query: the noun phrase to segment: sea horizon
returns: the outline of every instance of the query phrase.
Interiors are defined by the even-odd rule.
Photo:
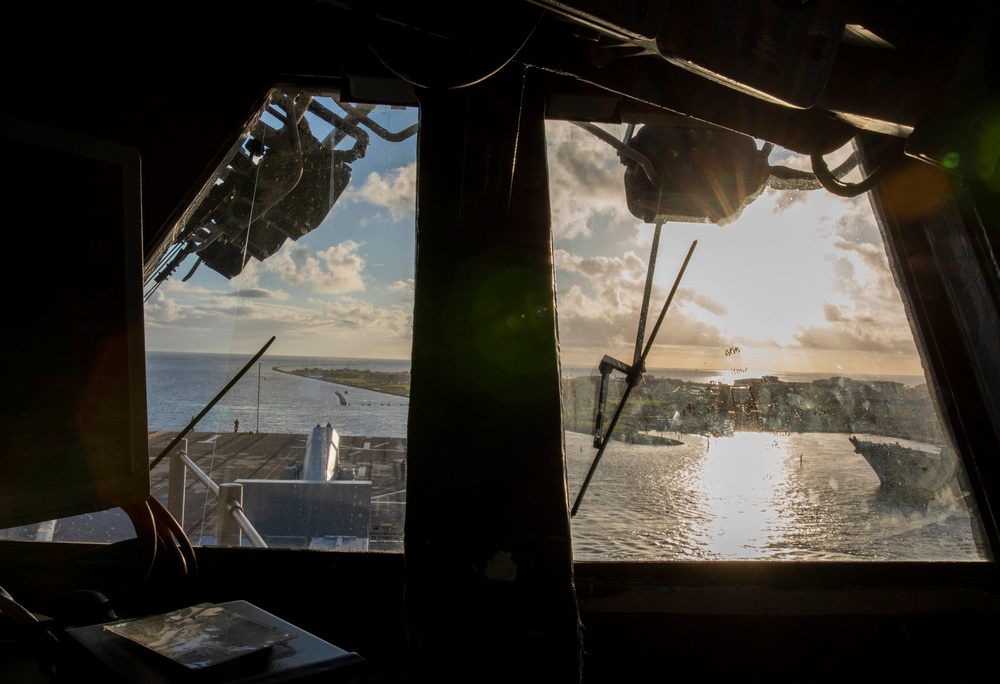
[[[647,366],[646,375],[708,384],[712,382],[731,384],[738,380],[773,376],[784,382],[810,382],[829,378],[842,377],[862,381],[886,381],[897,382],[911,388],[928,382],[924,375],[894,374],[866,374],[846,372],[842,370],[820,371],[748,370],[735,371],[728,369],[653,367]],[[405,372],[410,370],[410,359],[308,355],[265,355],[259,360],[260,364],[269,363],[268,367],[303,366],[311,362],[318,366],[330,366],[337,364],[348,368]],[[164,350],[147,350],[145,354],[161,356],[170,355],[226,358],[245,364],[254,354],[248,353],[174,351]],[[561,365],[561,377],[566,378],[600,375],[598,364],[592,366],[578,365]]]

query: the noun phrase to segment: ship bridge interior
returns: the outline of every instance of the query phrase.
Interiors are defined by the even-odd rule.
[[[341,184],[331,203],[308,207],[320,220],[352,182],[350,165],[371,139],[416,136],[416,216],[405,540],[400,553],[199,546],[189,552],[176,534],[157,533],[154,563],[141,539],[106,545],[0,540],[0,585],[3,589],[0,681],[49,681],[44,658],[17,627],[10,605],[58,616],[58,596],[87,590],[107,596],[121,615],[141,616],[197,603],[245,600],[365,659],[371,682],[631,682],[655,678],[825,681],[859,677],[946,681],[993,680],[1000,666],[994,641],[1000,613],[1000,528],[992,506],[1000,503],[1000,9],[995,2],[640,0],[524,0],[467,4],[301,0],[272,3],[174,1],[155,5],[40,3],[10,14],[4,47],[3,134],[11,151],[24,131],[62,131],[133,149],[141,161],[141,221],[127,223],[148,284],[186,277],[173,260],[182,248],[202,254],[201,266],[231,277],[312,228],[264,208],[275,241],[233,246],[227,222],[251,214],[239,193],[212,198],[221,208],[196,235],[182,230],[201,209],[220,168],[243,173],[231,154],[273,92],[336,93],[355,116],[354,125],[311,104],[349,143],[323,175],[302,174],[296,201],[308,204],[312,185]],[[575,560],[571,512],[576,494],[567,484],[555,274],[545,122],[558,120],[661,134],[606,141],[623,160],[629,212],[649,224],[682,220],[726,225],[773,183],[870,200],[937,412],[965,474],[967,494],[976,503],[976,561],[818,560]],[[41,210],[15,210],[6,219],[9,299],[66,297],[83,285],[52,269],[83,263],[96,272],[117,237],[82,219],[47,226]],[[6,362],[58,339],[98,335],[81,317],[55,321],[18,302],[5,332]],[[53,206],[70,200],[92,210],[81,171],[18,163],[7,165],[4,185],[28,188]],[[369,104],[418,108],[419,122],[412,131],[358,130]],[[19,477],[19,458],[44,463],[47,456],[5,439],[0,479]],[[800,169],[768,169],[757,151],[775,145],[812,162]],[[823,158],[851,144],[856,166],[848,177]],[[689,156],[672,162],[656,155],[682,130]],[[98,279],[101,287],[142,297],[142,282]],[[704,133],[733,142],[723,151],[705,142]],[[65,666],[51,681],[77,681]],[[468,293],[490,291],[486,309]],[[16,370],[14,383],[30,383],[32,374]]]

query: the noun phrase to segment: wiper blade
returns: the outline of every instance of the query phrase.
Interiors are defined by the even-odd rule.
[[[643,336],[653,269],[661,224],[657,224],[647,278],[647,283],[637,336],[636,356],[632,365],[628,366],[606,355],[601,363],[601,395],[595,427],[595,445],[598,451],[578,494],[571,511],[571,518],[578,512],[584,496],[632,391],[640,380],[645,368],[645,362],[697,244],[697,240],[693,241],[675,280],[652,331],[643,349],[642,340]],[[627,385],[605,433],[599,434],[603,421],[603,411],[607,393],[607,383],[611,370],[620,370],[627,375]]]

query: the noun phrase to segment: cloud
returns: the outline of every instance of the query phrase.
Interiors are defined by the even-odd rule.
[[[412,162],[406,166],[387,171],[384,175],[377,172],[371,172],[361,187],[350,193],[352,199],[360,199],[374,205],[388,209],[394,221],[399,221],[414,211],[416,194],[416,162]]]
[[[829,303],[824,303],[824,316],[825,320],[832,323],[845,322],[847,319],[841,309],[841,308]]]
[[[619,242],[634,240],[642,223],[628,212],[624,192],[624,168],[611,147],[588,132],[568,122],[546,122],[553,234],[557,240],[567,240],[591,236],[596,231],[616,236]]]
[[[157,323],[161,324],[172,323],[178,320],[181,314],[177,304],[173,299],[169,298],[165,292],[159,290],[152,295],[145,305],[144,314],[147,322]]]
[[[794,335],[795,342],[804,348],[913,355],[916,351],[910,327],[905,315],[900,296],[888,267],[884,249],[881,243],[835,240],[830,244],[834,251],[827,257],[831,264],[834,278],[833,287],[823,305],[823,315],[826,325],[804,326]]]
[[[677,292],[678,298],[687,300],[716,316],[723,316],[727,314],[728,310],[725,305],[706,295],[699,293],[692,289],[686,288],[679,288]]]
[[[836,240],[831,245],[836,249],[845,252],[856,254],[866,267],[874,271],[883,271],[888,273],[887,262],[887,258],[881,243],[874,244],[870,242],[854,242],[846,240]]]
[[[218,292],[208,291],[203,288],[190,288],[190,291],[176,290],[165,290],[161,288],[146,302],[144,314],[147,328],[172,329],[182,329],[203,331],[230,326],[238,311],[242,316],[246,307],[243,302],[236,302],[229,292]]]
[[[560,346],[567,350],[586,350],[590,353],[599,355],[603,353],[630,357],[634,347],[638,324],[639,304],[637,299],[631,306],[621,306],[616,309],[602,308],[602,302],[586,295],[580,287],[574,285],[558,297],[558,318]],[[724,347],[729,341],[716,326],[696,318],[675,300],[655,341],[654,348],[669,344],[716,348]],[[646,338],[648,343],[658,311],[652,311],[647,319]]]
[[[866,195],[855,198],[841,199],[839,203],[843,213],[833,223],[836,235],[846,241],[856,243],[863,243],[877,247],[884,260],[884,247],[882,237],[877,223],[874,219],[870,203]]]
[[[621,257],[610,257],[600,256],[587,258],[562,249],[555,249],[554,254],[554,260],[557,268],[569,272],[582,274],[594,282],[612,280],[618,281],[623,279],[634,282],[644,282],[646,270],[646,263],[639,258],[633,251],[628,251]]]
[[[177,281],[168,280],[155,292],[145,304],[144,313],[147,325],[158,326],[166,325],[179,327],[204,328],[207,321],[219,317],[226,317],[231,321],[241,303],[234,300],[238,293],[230,290],[214,290]]]
[[[343,330],[377,330],[386,334],[397,336],[407,335],[411,327],[412,315],[402,309],[378,308],[367,302],[349,298],[342,298],[337,301],[326,303],[320,313],[319,320],[322,325],[330,326]]]
[[[251,321],[263,321],[274,327],[274,333],[342,336],[376,332],[393,336],[399,336],[407,333],[410,327],[411,314],[403,309],[377,307],[368,302],[349,297],[340,297],[336,301],[310,300],[308,306],[286,305],[262,305],[250,300],[241,305],[238,314],[241,325]]]
[[[833,262],[833,271],[836,277],[834,288],[854,303],[855,308],[871,312],[874,318],[884,319],[889,325],[904,319],[900,294],[890,270],[882,244],[860,243],[837,240],[831,246],[837,251],[829,257]]]
[[[341,296],[334,301],[311,299],[302,304],[277,303],[274,298],[242,298],[237,302],[230,292],[200,293],[192,297],[157,292],[147,303],[145,322],[155,349],[157,340],[180,336],[193,341],[197,339],[204,349],[211,344],[211,340],[231,339],[234,329],[241,338],[277,335],[287,344],[297,339],[369,340],[373,344],[391,340],[409,339],[413,313],[406,307],[381,307],[347,296]]]
[[[280,291],[274,291],[262,288],[243,288],[229,293],[224,296],[251,299],[271,299],[284,300],[288,299],[288,295]]]
[[[207,294],[215,294],[216,291],[203,286],[187,283],[181,280],[172,278],[163,282],[158,289],[157,293],[170,292],[188,295]]]
[[[636,313],[641,302],[647,265],[631,251],[620,257],[593,257],[587,258],[561,250],[555,250],[554,258],[557,269],[582,276],[582,282],[570,286],[566,302],[576,302],[580,314],[584,316],[611,317],[627,312]],[[593,294],[585,294],[580,285],[585,285],[586,291]]]
[[[566,284],[567,277],[558,292],[558,316],[560,344],[565,351],[624,354],[634,347],[645,280],[646,264],[630,251],[620,257],[582,257],[563,250],[555,250],[555,259],[558,269],[583,277],[580,282]],[[686,306],[690,303],[717,314],[725,311],[721,304],[691,290],[680,290],[668,314],[669,323],[663,326],[656,341],[656,345],[672,344],[719,347],[726,341],[718,327],[697,318]],[[647,335],[651,334],[661,304],[652,304],[647,319]],[[662,303],[667,295],[659,286],[654,286],[651,301]]]
[[[253,288],[258,287],[262,263],[256,259],[250,259],[244,267],[243,271],[237,276],[229,281],[235,286],[245,288]]]
[[[881,327],[860,323],[855,320],[846,320],[827,327],[807,327],[795,336],[796,341],[802,348],[813,349],[900,354],[914,354],[915,347],[907,329]]]
[[[270,289],[259,286],[259,277],[261,270],[266,268],[262,263],[252,259],[247,265],[243,273],[227,281],[230,290],[215,289],[176,279],[169,279],[163,282],[157,292],[164,292],[187,298],[199,297],[203,298],[220,297],[251,299],[269,299],[284,300],[288,298],[287,294],[279,290]],[[222,282],[217,280],[213,277],[214,282]]]
[[[315,251],[310,247],[289,242],[280,251],[258,267],[258,273],[270,273],[276,275],[284,282],[295,287],[325,294],[340,294],[365,290],[365,283],[362,276],[365,266],[365,261],[358,252],[362,244],[349,240],[320,251]]]
[[[808,200],[810,195],[809,191],[802,191],[790,190],[776,191],[772,189],[767,189],[767,195],[776,195],[772,213],[778,214],[797,204],[805,204]]]
[[[410,278],[410,279],[393,282],[386,287],[393,292],[397,292],[412,293],[414,289],[414,279]]]

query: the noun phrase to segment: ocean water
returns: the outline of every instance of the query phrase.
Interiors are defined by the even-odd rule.
[[[337,385],[280,372],[274,368],[361,368],[384,371],[409,371],[409,361],[340,359],[265,355],[198,423],[196,429],[202,431],[234,431],[235,420],[239,420],[239,431],[306,434],[317,424],[331,423],[342,435],[406,437],[408,398]],[[150,430],[178,431],[183,429],[236,375],[253,356],[231,357],[227,355],[166,352],[147,352],[147,421]],[[337,395],[339,390],[349,403],[344,406]]]
[[[677,446],[649,446],[611,442],[573,520],[574,555],[577,559],[684,560],[737,559],[810,560],[983,560],[966,499],[957,484],[935,493],[903,494],[886,490],[862,456],[854,452],[847,435],[830,433],[790,433],[737,432],[731,436],[669,435],[684,443]],[[595,454],[590,434],[566,433],[570,503],[574,501]]]
[[[904,496],[884,490],[871,468],[843,434],[738,432],[728,437],[669,434],[682,443],[675,446],[648,446],[613,442],[606,452],[571,525],[576,559],[645,560],[771,559],[776,560],[984,560],[986,553],[980,544],[974,504],[957,483],[938,492]],[[199,422],[197,430],[232,431],[237,419],[241,431],[305,433],[314,425],[329,422],[344,435],[405,437],[408,399],[280,373],[276,368],[346,367],[393,371],[408,370],[410,362],[266,356]],[[225,355],[150,352],[146,355],[149,429],[180,431],[228,382],[251,357],[232,359]],[[595,454],[590,434],[566,433],[569,504],[574,501]],[[922,378],[888,378],[915,386]],[[342,405],[337,392],[344,392],[349,404]]]

